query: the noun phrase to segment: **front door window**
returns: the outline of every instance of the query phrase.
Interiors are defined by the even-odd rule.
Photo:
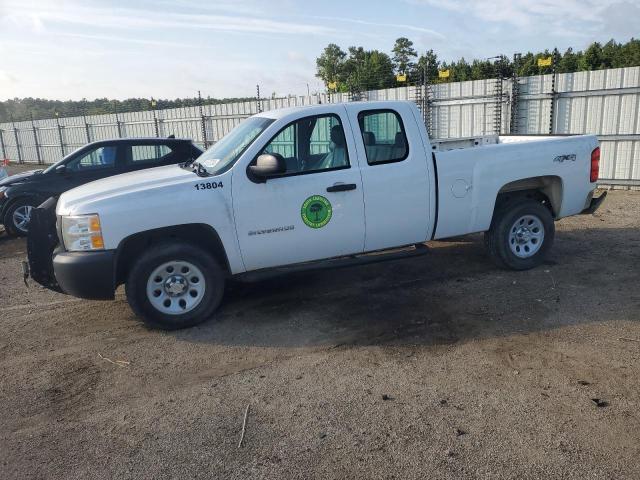
[[[117,146],[103,146],[90,151],[68,163],[66,167],[68,170],[80,172],[97,170],[109,168],[113,168],[115,166],[117,150]]]

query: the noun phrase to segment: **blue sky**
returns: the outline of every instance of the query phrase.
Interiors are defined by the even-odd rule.
[[[396,38],[402,35],[412,39],[420,52],[432,47],[445,61],[462,57],[470,59],[552,47],[581,49],[593,41],[605,41],[612,37],[622,42],[640,34],[640,0],[480,0],[476,1],[456,0],[339,1],[249,0],[198,1],[194,0],[113,0],[0,0],[0,99],[31,96],[59,99],[148,97],[165,98],[194,96],[199,89],[205,97],[253,96],[257,82],[265,94],[303,94],[309,85],[312,92],[323,88],[315,75],[315,59],[329,42],[335,42],[345,49],[352,44],[389,52]]]

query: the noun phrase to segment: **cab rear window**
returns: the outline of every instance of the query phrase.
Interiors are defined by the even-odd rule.
[[[370,165],[382,164],[401,161],[407,158],[409,150],[406,133],[400,117],[398,113],[392,110],[372,110],[359,112],[358,120],[365,149],[368,163]]]

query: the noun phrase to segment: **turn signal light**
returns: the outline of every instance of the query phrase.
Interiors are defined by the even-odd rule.
[[[91,237],[91,242],[93,249],[102,249],[104,248],[104,244],[103,237],[100,235],[94,235],[92,236]]]
[[[597,147],[592,151],[591,156],[590,181],[592,184],[598,180],[599,176],[600,151],[600,147]]]

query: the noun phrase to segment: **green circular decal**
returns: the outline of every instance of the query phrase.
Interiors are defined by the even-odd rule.
[[[321,228],[328,224],[332,216],[332,207],[329,201],[324,197],[319,195],[315,195],[308,198],[303,202],[301,210],[301,216],[304,223],[311,228]]]

